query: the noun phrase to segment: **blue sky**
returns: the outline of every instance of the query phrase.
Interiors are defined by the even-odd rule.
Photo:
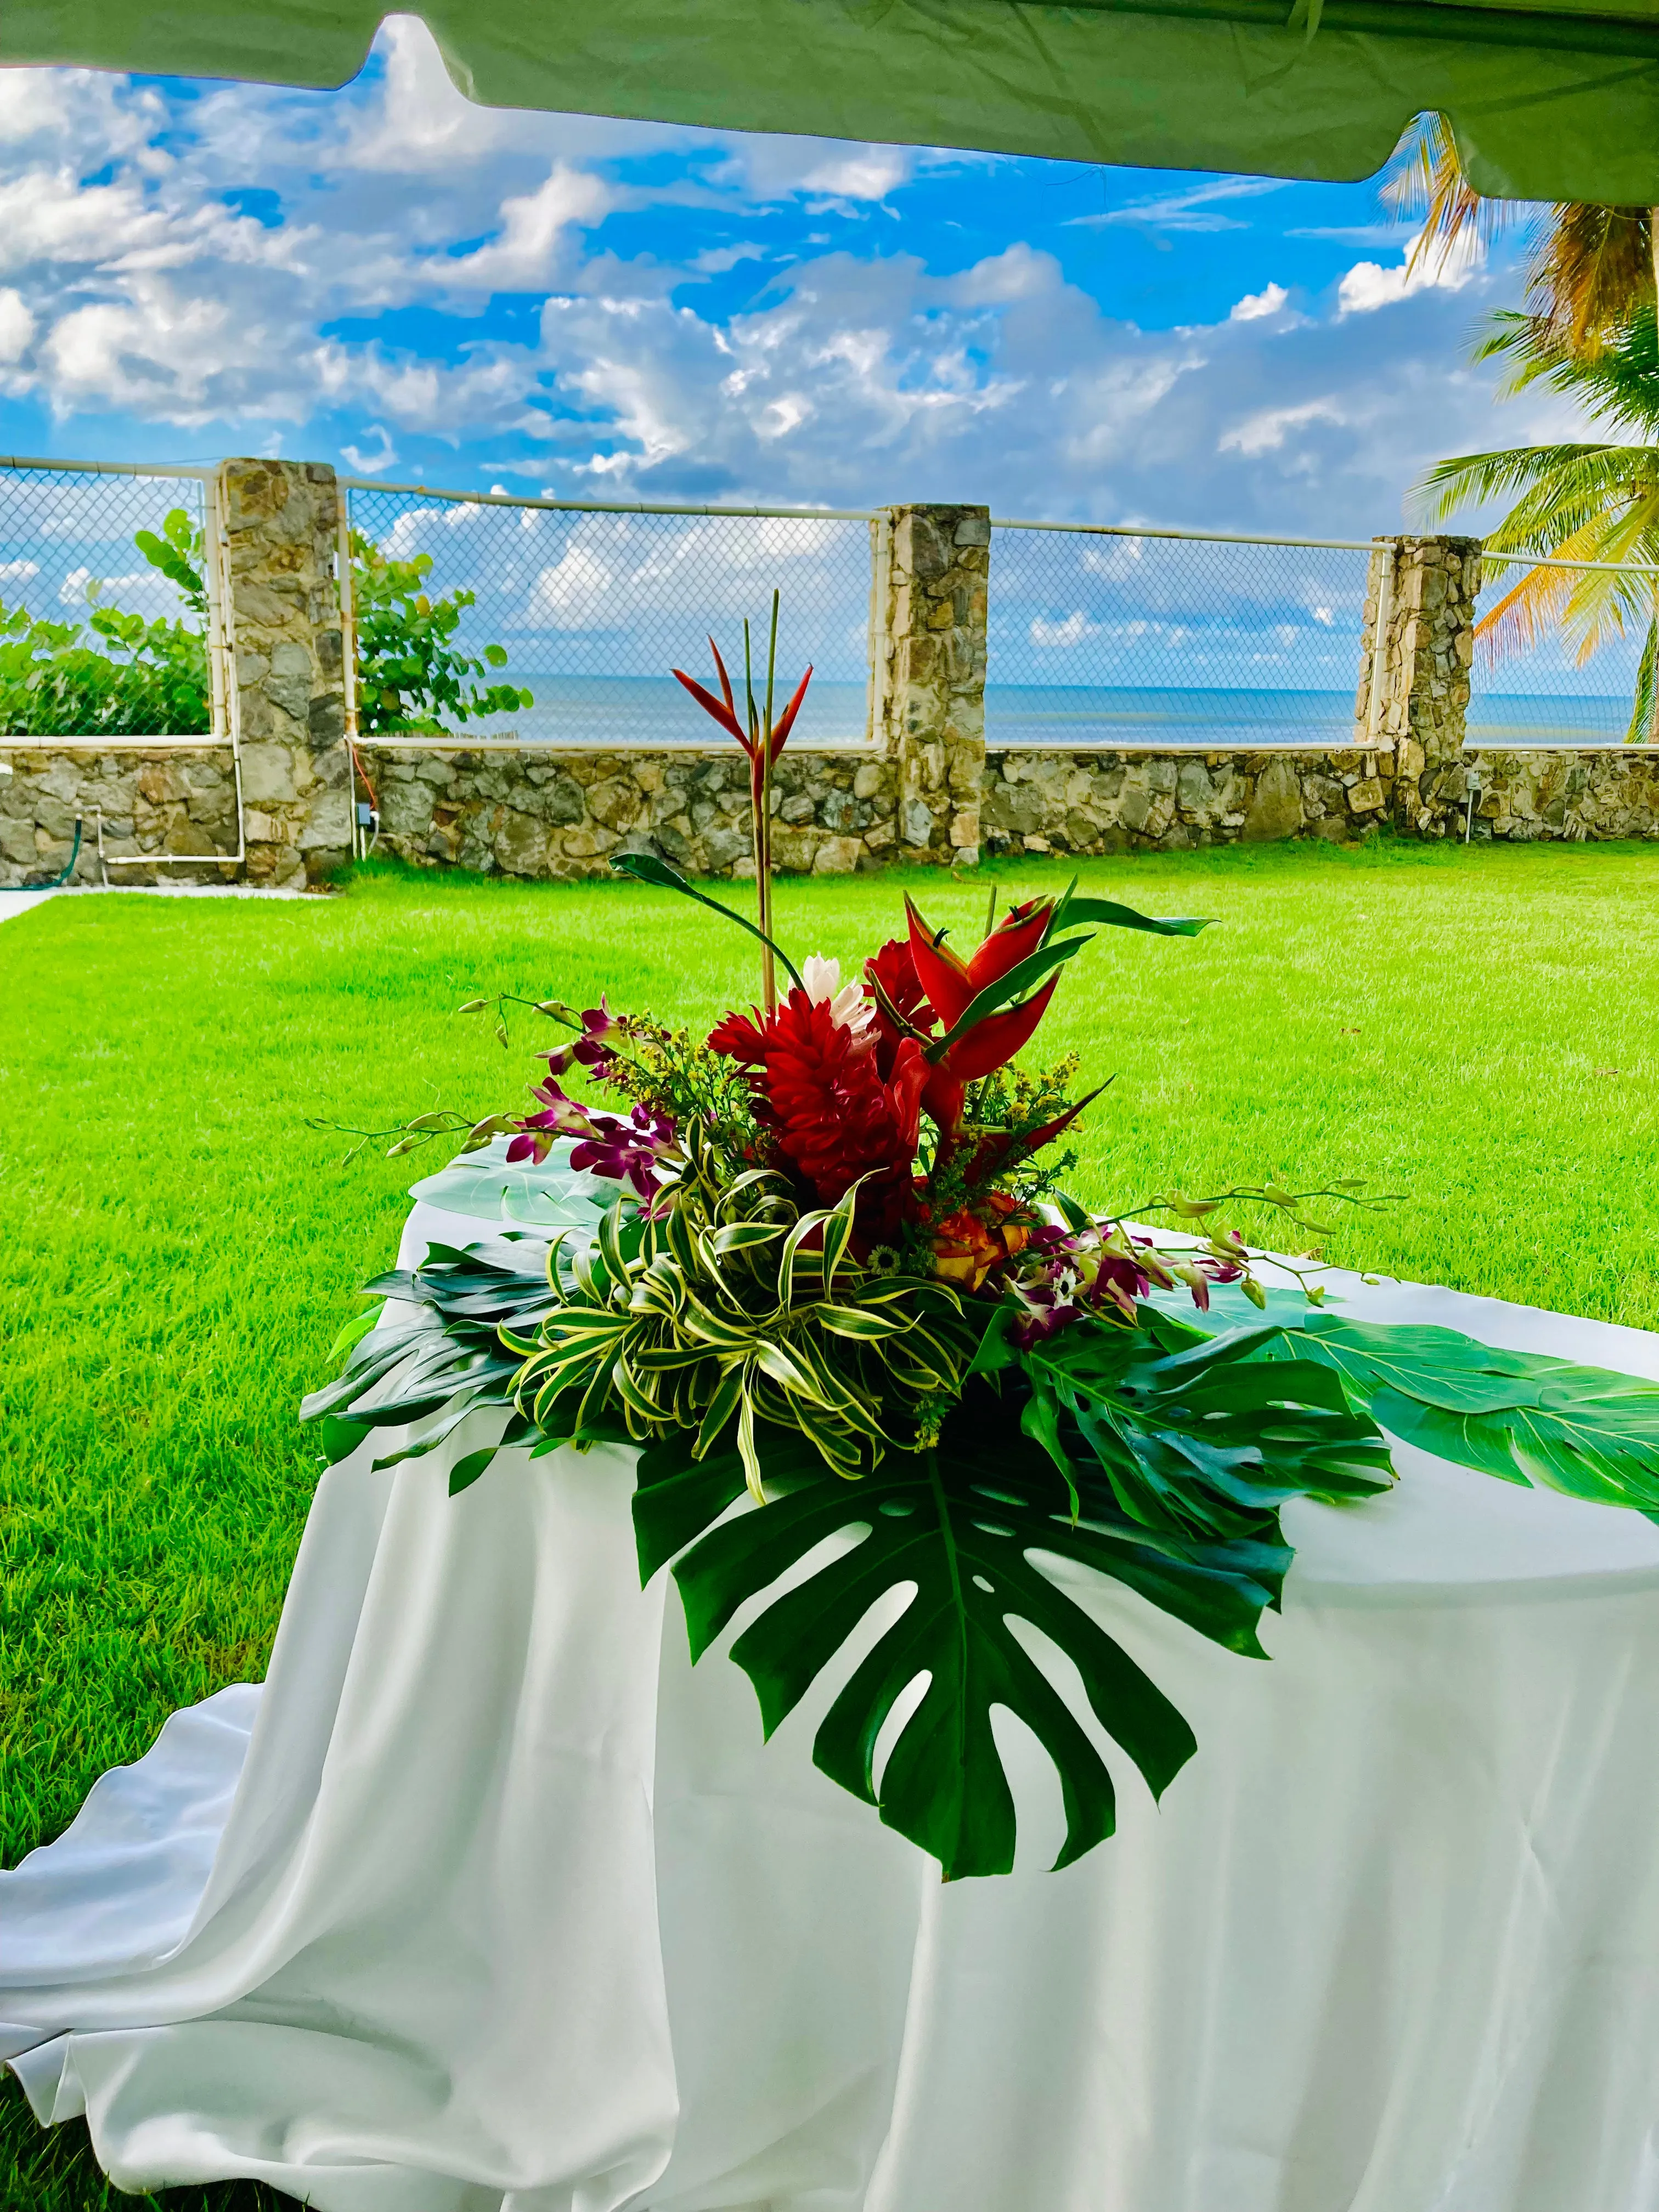
[[[11,453],[165,460],[273,451],[392,478],[602,499],[761,500],[856,507],[912,497],[988,501],[1000,514],[1364,536],[1398,526],[1412,482],[1441,454],[1556,433],[1568,418],[1548,398],[1498,404],[1467,350],[1481,313],[1520,293],[1512,252],[1415,285],[1404,274],[1409,228],[1383,218],[1374,189],[1103,168],[477,109],[460,98],[418,21],[392,19],[362,78],[336,94],[36,70],[0,72],[0,441]]]

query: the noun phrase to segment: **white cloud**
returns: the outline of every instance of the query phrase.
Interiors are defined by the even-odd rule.
[[[802,192],[856,201],[880,201],[909,177],[914,158],[908,149],[872,145],[830,158],[811,169],[801,181]]]
[[[1374,312],[1430,289],[1461,290],[1478,270],[1484,259],[1484,248],[1473,230],[1466,230],[1449,253],[1425,253],[1413,264],[1416,239],[1408,241],[1398,264],[1385,267],[1372,260],[1356,264],[1340,279],[1338,295],[1338,316]]]
[[[341,453],[352,471],[359,475],[370,476],[382,473],[395,464],[398,455],[388,433],[382,424],[376,422],[369,426],[368,434],[378,437],[381,444],[377,451],[365,452],[353,443],[342,444]]]
[[[1346,419],[1341,409],[1333,398],[1320,398],[1287,406],[1261,410],[1224,431],[1218,442],[1218,452],[1235,452],[1249,459],[1283,447],[1290,433],[1314,422],[1341,425]]]
[[[1243,219],[1218,212],[1218,204],[1258,197],[1283,190],[1288,180],[1275,178],[1230,176],[1207,181],[1173,193],[1159,194],[1103,212],[1070,219],[1071,227],[1094,228],[1117,226],[1193,233],[1246,228]]]
[[[28,349],[37,329],[34,315],[21,295],[15,288],[0,287],[0,363],[15,364]]]
[[[567,229],[596,223],[616,203],[616,196],[602,179],[557,161],[535,192],[507,198],[501,204],[500,234],[471,252],[436,264],[446,282],[490,292],[546,290],[556,280],[563,262]]]
[[[724,274],[744,261],[766,258],[765,250],[756,243],[741,243],[722,247],[707,249],[695,256],[688,264],[690,270],[700,275]]]
[[[1285,307],[1289,296],[1286,289],[1271,281],[1261,293],[1243,295],[1231,309],[1230,319],[1237,322],[1261,319],[1278,315]]]
[[[543,569],[536,580],[526,610],[526,620],[564,631],[603,627],[612,605],[613,577],[610,568],[592,553],[578,545],[570,547],[557,564]]]
[[[1071,649],[1090,638],[1099,635],[1101,626],[1087,618],[1083,610],[1077,609],[1061,621],[1051,622],[1041,617],[1033,617],[1030,625],[1030,639],[1034,646],[1042,648]]]

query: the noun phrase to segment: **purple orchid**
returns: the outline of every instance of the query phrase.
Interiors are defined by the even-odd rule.
[[[550,1077],[560,1076],[574,1062],[604,1073],[615,1056],[615,1048],[608,1041],[613,1034],[621,1034],[626,1026],[623,1019],[611,1013],[606,994],[602,994],[599,1007],[582,1010],[579,1017],[583,1034],[572,1043],[537,1054],[547,1063]]]
[[[569,1161],[574,1170],[629,1182],[642,1199],[651,1200],[659,1189],[658,1161],[675,1144],[675,1129],[670,1118],[637,1105],[627,1119],[605,1112],[591,1112],[565,1094],[550,1071],[549,1078],[532,1092],[543,1104],[542,1111],[516,1119],[507,1156],[509,1164],[529,1159],[539,1164],[546,1158],[556,1137],[575,1139]]]
[[[1018,1274],[1008,1287],[1021,1315],[1012,1333],[1020,1349],[1029,1349],[1090,1313],[1098,1315],[1106,1308],[1131,1324],[1136,1320],[1136,1303],[1155,1285],[1166,1290],[1184,1284],[1200,1311],[1209,1310],[1209,1284],[1237,1281],[1245,1273],[1243,1241],[1232,1232],[1240,1251],[1240,1260],[1207,1252],[1163,1255],[1152,1237],[1126,1231],[1122,1224],[1103,1218],[1079,1232],[1047,1223],[1030,1232]]]

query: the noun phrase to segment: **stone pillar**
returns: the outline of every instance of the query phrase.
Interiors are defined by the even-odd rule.
[[[988,507],[907,504],[888,509],[889,556],[883,620],[876,641],[878,717],[876,734],[895,769],[897,837],[893,859],[949,866],[977,866],[980,844],[979,806],[985,757],[984,711],[990,523]]]
[[[322,881],[349,860],[351,781],[344,746],[342,633],[334,566],[337,541],[337,495],[334,471],[323,465],[239,458],[220,465],[217,490],[230,589],[228,625],[235,673],[248,878],[278,884]]]
[[[1369,575],[1359,684],[1356,700],[1356,744],[1367,749],[1389,744],[1395,750],[1394,814],[1398,829],[1424,837],[1443,837],[1459,822],[1468,788],[1463,751],[1480,566],[1480,540],[1473,538],[1425,536],[1377,540]],[[1373,663],[1381,656],[1374,684]]]

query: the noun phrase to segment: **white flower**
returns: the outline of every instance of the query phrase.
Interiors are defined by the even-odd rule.
[[[874,1023],[875,1011],[857,980],[842,986],[839,960],[816,955],[807,957],[801,969],[802,982],[812,1004],[828,1003],[835,1024],[848,1029],[857,1041],[864,1039]]]

